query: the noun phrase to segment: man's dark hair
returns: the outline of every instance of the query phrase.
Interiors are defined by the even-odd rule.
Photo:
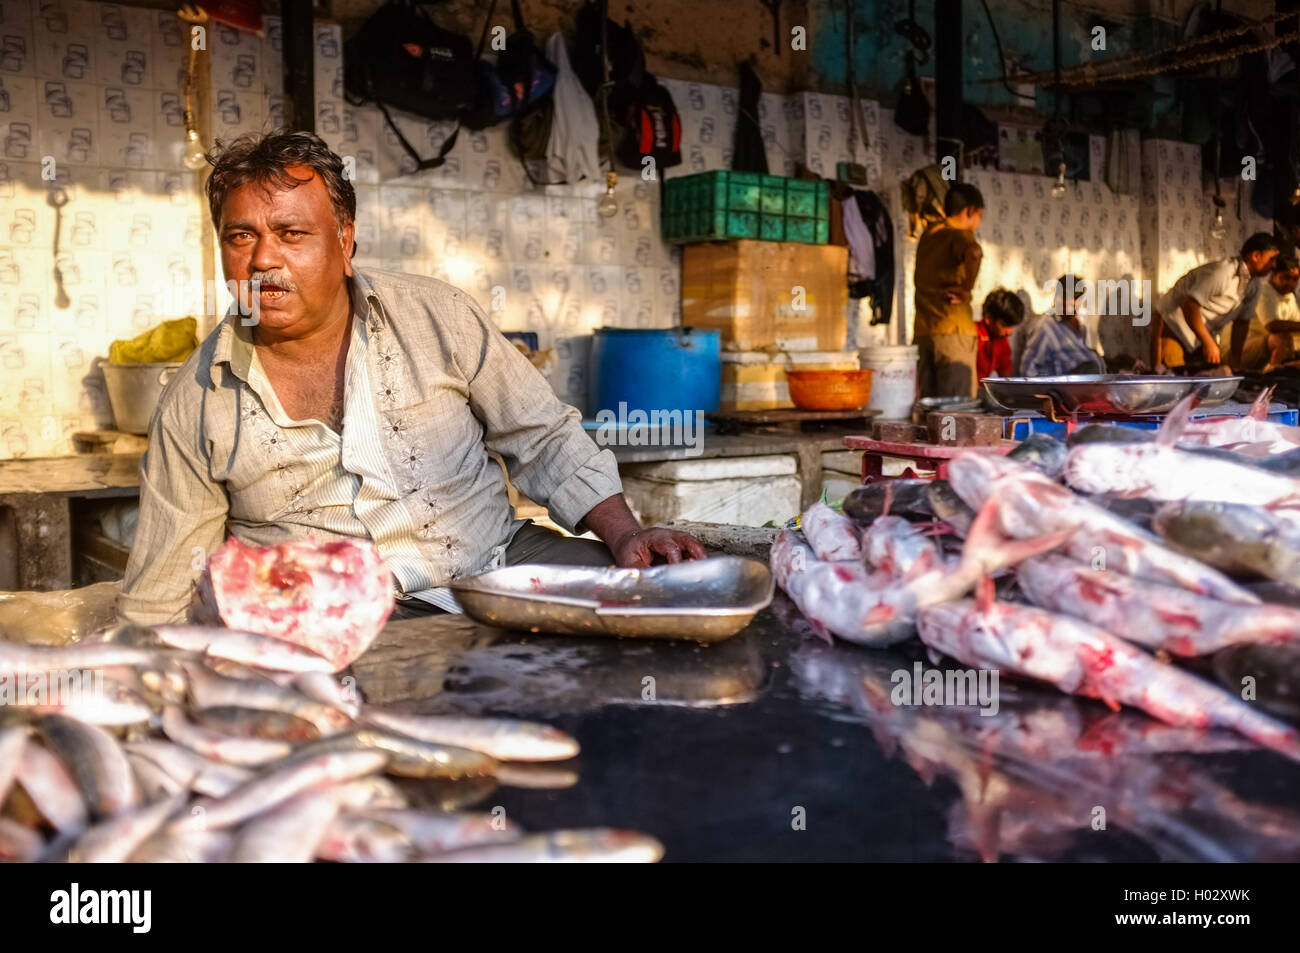
[[[1300,269],[1300,259],[1293,255],[1281,255],[1275,260],[1274,267],[1274,273],[1284,273]]]
[[[988,318],[1006,326],[1013,327],[1018,325],[1022,322],[1024,315],[1024,305],[1018,296],[1010,290],[999,288],[989,293],[984,300],[982,307],[983,314]]]
[[[1064,274],[1057,279],[1057,289],[1055,293],[1057,301],[1063,301],[1066,294],[1072,289],[1072,298],[1077,301],[1085,296],[1086,292],[1085,280],[1074,274]]]
[[[952,217],[960,214],[967,208],[978,210],[984,209],[985,205],[982,193],[975,186],[965,183],[954,183],[947,191],[944,202],[945,217]]]
[[[356,192],[345,173],[342,159],[313,133],[277,131],[269,134],[249,133],[228,142],[219,140],[205,158],[214,167],[206,185],[210,211],[214,225],[219,226],[222,204],[231,193],[245,184],[256,182],[268,188],[291,189],[309,180],[286,171],[291,166],[306,166],[320,177],[330,198],[340,231],[356,219]]]
[[[1246,259],[1251,253],[1281,250],[1278,240],[1269,233],[1257,232],[1246,239],[1241,248],[1241,257]]]

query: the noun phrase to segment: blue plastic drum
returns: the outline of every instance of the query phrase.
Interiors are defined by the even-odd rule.
[[[589,405],[593,418],[605,409],[618,416],[621,404],[626,406],[626,414],[638,409],[648,414],[655,411],[712,412],[718,409],[720,390],[720,331],[678,328],[656,330],[601,328],[595,331],[590,360],[591,387]]]

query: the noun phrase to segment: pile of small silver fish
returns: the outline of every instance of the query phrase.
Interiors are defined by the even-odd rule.
[[[414,714],[362,702],[348,678],[337,680],[331,662],[291,642],[215,626],[115,626],[68,646],[52,647],[0,642],[0,679],[9,681],[0,709],[0,861],[163,862],[655,862],[664,852],[659,841],[638,832],[603,828],[526,833],[498,807],[486,812],[417,809],[393,776],[451,785],[534,784],[549,762],[572,759],[580,748],[574,738],[548,725],[518,720]]]
[[[819,502],[778,535],[770,559],[777,580],[817,633],[877,648],[917,635],[930,651],[969,666],[1051,683],[1065,692],[1097,699],[1114,709],[1129,705],[1173,726],[1228,729],[1300,761],[1300,732],[1173,660],[1253,644],[1300,643],[1300,608],[1264,601],[1239,577],[1247,575],[1289,585],[1300,583],[1300,474],[1292,474],[1299,431],[1267,422],[1267,393],[1246,418],[1191,421],[1194,397],[1172,411],[1156,435],[1105,424],[1087,426],[1064,443],[1036,434],[1006,455],[973,450],[951,460],[947,481],[894,481],[860,488],[845,499],[843,515]],[[1013,571],[1014,583],[997,596],[992,575]],[[891,514],[895,497],[906,517]]]

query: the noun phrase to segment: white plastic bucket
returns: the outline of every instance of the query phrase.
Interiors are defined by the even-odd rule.
[[[903,420],[910,419],[912,407],[916,398],[918,350],[915,346],[902,345],[898,346],[872,346],[861,349],[860,356],[861,368],[873,370],[871,391],[867,408],[879,411],[879,419],[890,420]]]

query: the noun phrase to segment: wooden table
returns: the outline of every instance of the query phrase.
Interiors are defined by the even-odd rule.
[[[0,589],[23,589],[46,590],[71,588],[75,583],[73,568],[73,502],[86,499],[131,498],[138,496],[140,454],[81,454],[73,456],[0,461]]]

